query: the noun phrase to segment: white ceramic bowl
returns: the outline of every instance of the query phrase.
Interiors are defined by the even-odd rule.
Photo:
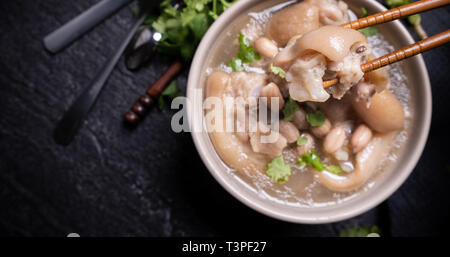
[[[246,187],[228,172],[226,166],[216,152],[207,132],[191,132],[196,147],[204,163],[214,177],[229,193],[248,206],[259,212],[278,219],[298,223],[326,223],[338,221],[350,218],[369,210],[383,201],[399,188],[414,168],[423,150],[428,135],[431,118],[431,111],[432,105],[430,84],[428,74],[422,56],[418,55],[402,62],[402,66],[408,81],[415,115],[412,121],[412,131],[404,151],[399,155],[399,159],[394,166],[374,187],[352,199],[332,206],[303,208],[284,205],[260,196]],[[204,88],[206,62],[208,55],[222,32],[238,17],[257,5],[262,4],[267,0],[240,0],[225,12],[210,28],[201,42],[194,57],[188,79],[187,94],[188,99],[187,110],[191,127],[205,127],[202,120],[203,112],[201,99],[194,99],[196,89]],[[379,26],[384,37],[397,49],[413,43],[413,39],[404,26],[398,20]],[[345,0],[353,11],[365,6],[370,13],[385,11],[385,7],[373,0]]]

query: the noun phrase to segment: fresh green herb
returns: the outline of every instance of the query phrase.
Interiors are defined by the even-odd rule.
[[[299,107],[296,101],[290,98],[289,99],[284,105],[282,109],[282,111],[284,116],[284,120],[288,121],[292,121],[294,117],[295,113],[299,108]]]
[[[273,66],[272,62],[271,64],[270,62],[270,68],[271,72],[275,74],[276,75],[277,75],[282,78],[285,78],[286,73],[285,72],[281,67]]]
[[[179,94],[179,90],[177,86],[176,80],[173,80],[161,94],[162,96],[166,96],[172,99],[178,96]]]
[[[289,165],[285,164],[284,160],[283,155],[282,155],[275,158],[269,163],[265,167],[267,175],[274,180],[280,183],[282,183],[286,182],[291,174],[291,168]]]
[[[229,65],[232,69],[235,72],[239,72],[244,70],[243,63],[242,65],[242,60],[238,58],[234,58],[230,61]]]
[[[244,70],[243,65],[245,63],[250,63],[255,60],[259,60],[260,58],[259,54],[258,54],[250,44],[249,40],[240,32],[238,41],[239,43],[239,50],[237,56],[230,61],[229,65],[232,69],[232,70],[236,72]]]
[[[411,0],[385,0],[386,5],[390,6],[388,7],[390,8],[394,8],[407,4],[411,3]]]
[[[334,165],[331,165],[325,166],[318,155],[317,155],[313,149],[309,152],[304,154],[299,158],[298,157],[297,164],[295,165],[302,167],[306,165],[310,166],[317,170],[321,172],[325,169],[330,172],[334,174],[338,175],[343,172],[342,168],[338,166]],[[301,145],[298,143],[301,137],[299,137],[296,144]],[[303,138],[306,140],[305,145],[307,141],[307,138]]]
[[[158,99],[158,108],[161,112],[163,110],[165,106],[165,102],[163,97],[161,95]]]
[[[366,237],[371,234],[377,234],[379,237],[380,233],[380,229],[376,226],[373,226],[369,227],[365,226],[363,227],[353,227],[345,229],[340,231],[339,236],[342,237]]]
[[[326,167],[326,170],[334,174],[338,175],[343,172],[343,170],[340,166],[334,165],[330,165]]]
[[[252,46],[250,46],[250,42],[248,38],[244,36],[244,35],[241,31],[239,34],[239,46],[240,46],[238,54],[238,58],[239,58],[245,63],[250,63],[255,60],[259,60],[260,58],[259,54],[257,53],[256,52]]]
[[[236,1],[218,0],[184,0],[185,7],[179,10],[174,8],[171,4],[171,0],[164,0],[160,5],[160,15],[156,18],[150,18],[144,22],[148,24],[151,22],[153,28],[163,36],[158,43],[158,50],[164,53],[171,55],[182,56],[187,62],[191,59],[199,42],[211,24],[232,4]]]
[[[308,141],[308,138],[303,136],[299,136],[297,139],[297,145],[301,146],[305,145]]]
[[[312,113],[308,113],[306,116],[306,118],[309,124],[314,127],[322,126],[325,123],[326,117],[320,110],[315,111],[317,112]]]
[[[415,15],[408,16],[407,20],[408,18],[408,20],[411,25],[415,25],[420,24],[421,20],[421,16],[418,14],[413,14]]]
[[[421,25],[421,17],[419,14],[410,15],[407,19],[410,24],[414,27],[414,29],[421,39],[423,39],[427,38],[427,34],[426,33]],[[412,3],[412,0],[385,0],[385,3],[390,9],[398,7],[404,5]]]
[[[220,2],[225,10],[229,8],[235,1],[231,1],[231,2],[224,0],[220,0]]]
[[[375,35],[378,34],[379,30],[375,27],[367,27],[365,28],[357,30],[364,35],[367,38]],[[361,7],[362,17],[364,17],[368,16],[368,12],[366,8],[362,7],[362,9]]]
[[[233,3],[237,1],[237,0],[229,2],[230,1],[222,0],[213,0],[213,6],[211,11],[209,11],[210,16],[214,18],[215,19],[217,19],[221,12],[222,12],[229,8]]]
[[[306,165],[306,163],[300,158],[298,158],[296,165],[300,167],[302,167]]]
[[[325,165],[322,162],[319,157],[315,152],[316,151],[312,150],[311,151],[302,155],[299,159],[297,163],[298,166],[308,165],[319,171],[323,171],[325,169]]]
[[[299,159],[298,157],[297,164],[295,165],[302,167],[306,165],[310,166],[317,170],[321,172],[325,169],[330,172],[334,174],[338,175],[343,172],[342,168],[338,166],[334,165],[331,165],[325,166],[321,160],[314,150],[312,150],[307,153],[303,154]],[[308,138],[304,138],[304,144],[306,144]],[[297,141],[298,146],[303,144],[299,144],[300,136]]]
[[[373,36],[379,33],[379,30],[375,27],[365,27],[367,28],[359,29],[358,31],[363,34],[366,38]]]
[[[165,103],[165,98],[169,100],[173,100],[175,97],[179,96],[179,90],[177,86],[176,80],[173,80],[161,94],[158,99],[158,107],[160,110],[164,109]]]
[[[362,7],[361,9],[362,13],[362,17],[366,17],[368,14],[368,12],[366,8]]]

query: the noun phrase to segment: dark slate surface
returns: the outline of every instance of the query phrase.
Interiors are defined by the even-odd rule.
[[[123,59],[113,73],[76,139],[69,147],[63,147],[55,144],[51,137],[52,131],[63,112],[87,84],[100,66],[114,50],[134,19],[129,6],[106,21],[60,54],[52,55],[43,50],[41,39],[47,34],[96,2],[96,0],[70,1],[48,0],[43,1],[23,0],[19,1],[1,1],[0,88],[0,235],[15,236],[64,236],[74,231],[84,236],[180,236],[247,235],[334,236],[345,227],[378,224],[386,235],[403,236],[442,235],[449,229],[450,163],[447,150],[449,144],[448,107],[449,91],[448,78],[450,50],[448,45],[424,54],[433,87],[433,118],[430,136],[421,160],[404,185],[383,204],[358,217],[338,223],[322,225],[299,225],[278,221],[259,214],[243,205],[223,190],[206,169],[196,152],[190,134],[174,134],[170,128],[171,110],[153,111],[136,130],[127,129],[122,122],[123,114],[145,89],[168,65],[157,56],[151,64],[137,72],[130,72],[124,68]],[[450,27],[450,10],[445,8],[424,15],[423,22],[428,34],[435,34]],[[187,71],[177,80],[184,94]]]

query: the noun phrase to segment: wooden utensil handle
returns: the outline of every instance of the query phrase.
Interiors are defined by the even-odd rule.
[[[342,25],[344,27],[354,29],[360,29],[371,26],[391,21],[397,19],[406,17],[415,14],[436,8],[446,5],[450,4],[450,0],[420,0],[407,5],[405,5],[383,12],[368,16],[346,24]]]
[[[393,52],[389,54],[373,60],[361,65],[361,70],[364,72],[368,72],[379,68],[407,58],[439,46],[449,42],[450,40],[450,28],[449,30],[432,36],[428,38]]]
[[[444,44],[450,42],[450,30],[437,34],[413,44],[393,52],[389,54],[370,61],[366,63],[361,65],[361,69],[364,73],[372,71],[382,67],[407,58],[418,54]],[[339,81],[337,78],[332,80],[324,81],[323,84],[323,88],[329,87],[338,83]]]
[[[169,82],[174,79],[175,75],[176,77],[182,69],[183,64],[179,61],[176,61],[171,64],[161,76],[147,89],[146,94],[140,96],[138,100],[125,115],[125,120],[131,124],[135,124],[142,119],[145,115],[148,109],[150,109],[158,98]]]

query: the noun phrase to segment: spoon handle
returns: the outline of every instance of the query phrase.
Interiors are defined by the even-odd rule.
[[[92,81],[91,83],[76,100],[65,114],[57,126],[54,132],[54,139],[58,144],[67,145],[72,141],[85,116],[93,105],[110,74],[119,60],[122,54],[133,37],[140,25],[144,22],[146,15],[142,15],[129,32],[125,39],[124,39],[114,55],[107,62]]]
[[[45,37],[43,41],[46,49],[51,52],[55,53],[66,47],[76,39],[89,30],[123,6],[133,0],[102,0],[102,1],[93,6],[61,27],[56,30]]]

